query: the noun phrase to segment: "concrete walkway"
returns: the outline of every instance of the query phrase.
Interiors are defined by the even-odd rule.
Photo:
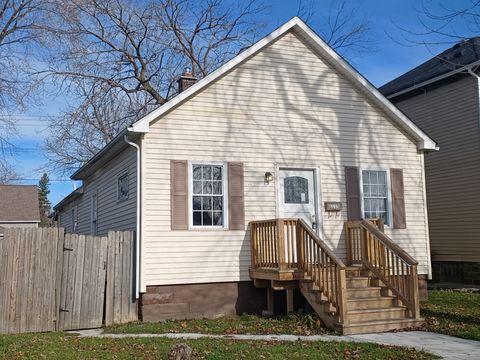
[[[284,335],[214,335],[190,333],[141,334],[114,334],[104,333],[102,329],[71,331],[81,337],[117,338],[134,337],[142,338],[143,337],[163,337],[173,339],[194,339],[205,338],[266,341],[337,341],[368,342],[380,344],[412,347],[418,350],[422,350],[440,356],[445,359],[452,359],[459,360],[480,358],[480,342],[471,340],[467,340],[435,333],[418,331],[374,334],[353,335],[345,336],[323,335],[306,336]]]

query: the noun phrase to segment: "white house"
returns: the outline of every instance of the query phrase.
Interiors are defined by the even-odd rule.
[[[136,230],[138,251],[137,289],[141,299],[143,319],[149,321],[168,318],[206,317],[265,308],[265,289],[273,274],[263,278],[248,272],[255,257],[251,250],[257,240],[250,238],[253,221],[288,218],[303,219],[308,235],[332,251],[341,275],[342,262],[352,262],[352,254],[347,254],[345,221],[380,217],[385,223],[384,233],[375,235],[383,242],[392,241],[417,261],[417,271],[422,285],[430,273],[429,240],[424,177],[424,153],[437,150],[436,144],[383,96],[364,78],[298,18],[294,18],[203,79],[194,83],[193,74],[187,73],[179,80],[181,93],[125,130],[73,175],[72,179],[83,180],[83,187],[56,206],[61,225],[71,232],[102,234],[110,230]],[[388,282],[395,270],[388,257],[383,266],[384,282],[379,284],[401,299],[407,296]],[[317,259],[309,264],[318,267],[322,261]],[[297,262],[300,250],[296,249],[293,262]],[[406,274],[397,274],[397,279],[412,275]],[[414,296],[413,287],[404,286]],[[373,272],[381,265],[372,264]],[[337,311],[343,305],[333,304]]]

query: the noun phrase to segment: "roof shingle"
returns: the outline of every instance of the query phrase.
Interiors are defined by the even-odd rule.
[[[36,221],[40,221],[40,217],[38,195],[37,187],[33,185],[0,185],[0,222],[17,221],[24,221],[29,222]]]

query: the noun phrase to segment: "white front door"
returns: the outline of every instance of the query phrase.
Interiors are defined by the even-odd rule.
[[[301,218],[310,226],[316,230],[318,228],[317,224],[316,203],[316,190],[315,171],[307,169],[279,169],[279,217],[284,218]]]

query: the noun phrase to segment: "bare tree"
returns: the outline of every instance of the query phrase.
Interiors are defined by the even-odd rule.
[[[9,184],[16,183],[20,178],[12,166],[5,161],[1,160],[3,161],[0,161],[0,184]]]
[[[480,34],[480,0],[470,0],[459,2],[446,3],[443,1],[428,1],[422,0],[416,9],[418,24],[415,24],[415,29],[399,26],[401,38],[396,40],[406,46],[413,46],[422,45],[428,47],[432,45],[450,45],[473,36]]]
[[[212,0],[167,0],[147,1],[139,3],[126,0],[63,0],[51,11],[55,16],[49,31],[52,36],[48,55],[51,59],[49,68],[40,74],[54,78],[60,89],[74,96],[74,105],[61,117],[52,122],[52,136],[46,143],[51,165],[57,170],[61,168],[68,171],[82,164],[108,142],[123,126],[136,120],[152,109],[165,103],[175,92],[173,85],[184,67],[191,67],[198,78],[202,78],[237,53],[240,49],[253,43],[262,28],[257,15],[263,8],[259,0],[249,0],[244,2]]]
[[[8,115],[12,110],[16,112],[22,110],[34,87],[34,80],[27,71],[31,70],[34,62],[29,51],[30,47],[37,43],[40,37],[36,33],[40,26],[44,9],[44,0],[1,0],[0,5],[0,159],[5,160],[4,147],[8,144],[8,140],[15,132],[15,120]]]
[[[261,0],[161,0],[138,2],[126,0],[60,0],[52,11],[54,18],[50,30],[51,37],[50,68],[41,74],[53,77],[61,90],[74,96],[74,105],[58,118],[54,119],[51,126],[52,134],[46,143],[51,168],[68,172],[82,164],[113,138],[122,128],[170,99],[175,93],[174,83],[184,67],[190,67],[197,78],[201,79],[254,42],[263,31],[264,25],[260,20],[265,7]],[[333,6],[328,18],[317,28],[331,46],[343,53],[364,48],[368,42],[368,23],[357,9],[348,7],[345,0]],[[310,7],[314,16],[313,2],[301,6],[303,12]]]
[[[315,7],[317,3],[313,0],[300,0],[297,12],[296,14],[318,31],[324,41],[342,55],[348,57],[353,54],[357,55],[363,52],[373,50],[374,42],[370,35],[371,30],[370,23],[367,16],[357,5],[353,5],[346,0],[336,1],[332,0],[328,6],[321,5],[325,8],[329,9],[326,16],[320,16]]]

